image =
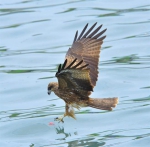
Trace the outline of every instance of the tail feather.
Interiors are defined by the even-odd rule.
[[[112,108],[116,107],[116,106],[118,103],[118,98],[116,97],[112,98],[89,98],[88,105],[88,106],[99,109],[103,110],[107,110],[111,111],[112,109]]]

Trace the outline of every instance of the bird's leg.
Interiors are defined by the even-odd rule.
[[[72,106],[68,104],[66,104],[65,109],[66,110],[64,114],[62,116],[55,118],[55,121],[62,122],[64,123],[63,118],[67,116],[69,116],[75,119],[77,119],[75,117],[74,110]]]

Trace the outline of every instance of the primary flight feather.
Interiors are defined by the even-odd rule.
[[[72,46],[69,49],[66,55],[65,60],[63,65],[60,64],[55,76],[56,76],[58,80],[58,84],[57,82],[53,82],[49,83],[48,88],[48,94],[50,94],[52,90],[57,96],[64,100],[66,104],[65,109],[66,110],[63,116],[55,119],[62,122],[63,122],[63,117],[68,116],[75,118],[74,110],[73,108],[87,107],[87,106],[99,109],[106,110],[110,110],[118,104],[118,99],[117,97],[109,98],[90,98],[89,96],[95,85],[98,77],[98,70],[99,56],[102,43],[106,36],[102,36],[103,34],[107,29],[100,31],[102,25],[101,25],[94,30],[93,30],[95,27],[97,23],[94,24],[94,25],[87,30],[88,24],[84,27],[81,33],[78,38],[78,30],[76,33],[73,42]]]

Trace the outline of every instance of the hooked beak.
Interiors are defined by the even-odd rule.
[[[51,93],[51,90],[48,90],[48,95],[52,94]]]

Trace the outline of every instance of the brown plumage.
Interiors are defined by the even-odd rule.
[[[86,31],[88,24],[85,26],[78,38],[78,31],[76,32],[72,46],[69,49],[66,55],[65,60],[63,65],[60,64],[57,72],[55,76],[57,77],[58,81],[58,83],[55,82],[49,83],[48,88],[48,95],[52,91],[59,97],[64,100],[66,104],[65,108],[66,110],[63,116],[59,118],[55,119],[63,122],[63,118],[66,116],[71,116],[69,117],[75,118],[73,107],[78,109],[81,107],[87,107],[87,106],[99,109],[106,110],[110,110],[118,104],[118,99],[117,97],[111,98],[90,98],[89,96],[95,85],[98,77],[98,68],[100,49],[103,42],[106,36],[102,36],[102,34],[107,30],[99,31],[101,29],[102,25],[101,25],[93,31],[92,31],[96,25],[98,23],[96,23],[87,31]]]

